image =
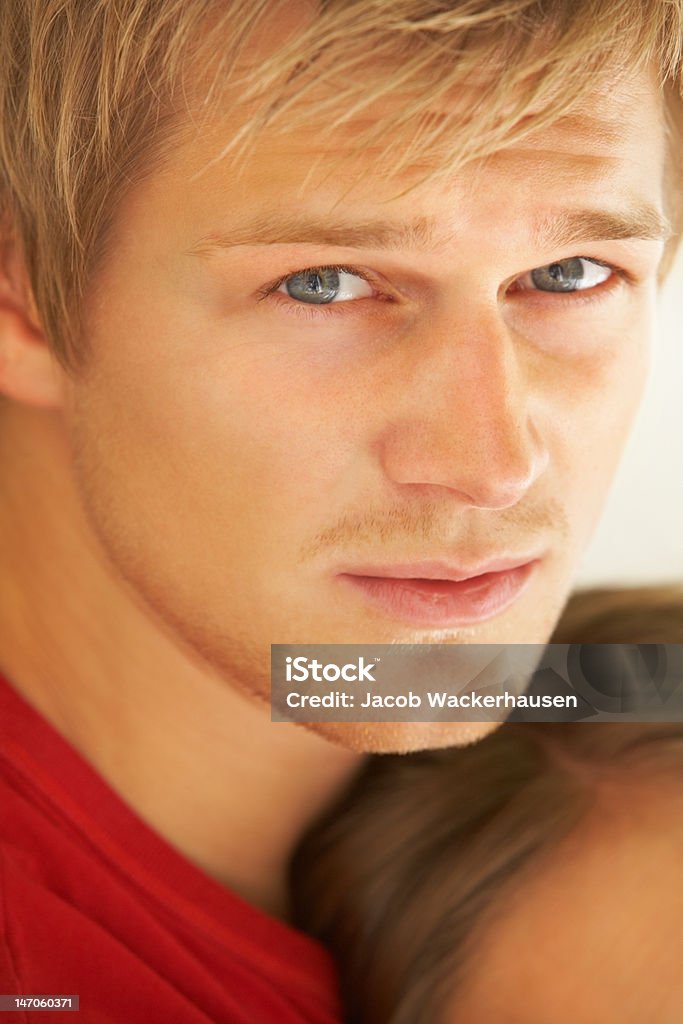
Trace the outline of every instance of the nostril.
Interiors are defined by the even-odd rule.
[[[450,429],[438,419],[404,422],[385,432],[380,447],[380,457],[384,474],[395,484],[434,491],[434,495],[445,490],[464,505],[486,509],[501,510],[513,506],[519,502],[545,470],[549,461],[549,452],[538,431],[529,422],[501,416],[497,421],[463,417],[455,426],[450,419]]]

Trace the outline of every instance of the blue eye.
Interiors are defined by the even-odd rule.
[[[320,305],[368,297],[374,293],[371,287],[359,274],[335,267],[323,267],[306,269],[291,275],[284,279],[277,290],[286,294],[291,298],[299,302],[316,305]]]
[[[614,272],[612,268],[602,263],[582,257],[574,257],[555,262],[532,270],[520,280],[520,287],[540,291],[565,293],[594,288],[608,280]]]
[[[338,293],[340,284],[339,275],[334,268],[323,268],[319,270],[306,270],[293,275],[283,282],[284,289],[289,296],[300,301],[317,304],[325,304],[334,300]]]

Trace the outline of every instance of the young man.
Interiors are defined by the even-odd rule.
[[[0,175],[3,221],[0,297],[0,663],[7,680],[0,690],[0,990],[28,995],[79,993],[86,1021],[282,1022],[335,1020],[334,981],[323,952],[286,926],[286,860],[306,825],[350,777],[364,751],[409,750],[474,739],[463,725],[294,726],[270,723],[267,704],[271,642],[543,642],[549,637],[606,493],[642,390],[658,273],[678,226],[669,170],[676,162],[681,4],[492,2],[302,3],[121,0],[4,0],[0,14]]]

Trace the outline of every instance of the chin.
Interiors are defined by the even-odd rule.
[[[428,750],[467,746],[479,741],[500,727],[501,722],[466,722],[432,723],[417,722],[383,723],[378,722],[344,723],[319,722],[315,723],[298,723],[301,727],[322,737],[334,744],[357,753],[376,754],[407,754]]]

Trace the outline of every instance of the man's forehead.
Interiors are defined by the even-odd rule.
[[[242,201],[231,205],[225,232],[217,218],[207,233],[192,240],[196,253],[239,245],[303,243],[360,247],[435,250],[456,234],[464,206],[495,206],[527,193],[530,203],[529,228],[539,244],[561,244],[593,238],[666,240],[671,229],[661,211],[661,171],[665,137],[659,114],[659,96],[646,75],[632,88],[606,100],[599,112],[577,111],[529,133],[523,141],[484,160],[448,168],[431,180],[420,161],[396,174],[380,160],[382,151],[355,153],[350,129],[340,129],[332,148],[321,148],[319,138],[304,129],[292,136],[264,136],[238,170],[218,159],[210,168],[210,179],[219,194],[233,191],[235,172]]]
[[[492,13],[495,29],[485,47],[477,35],[463,37],[454,51],[450,30],[436,47],[419,33],[404,39],[401,11],[373,16],[358,3],[344,16],[342,5],[318,0],[274,1],[265,18],[259,14],[245,28],[243,45],[235,66],[211,94],[227,115],[221,125],[219,109],[196,92],[199,138],[207,134],[215,139],[216,154],[242,163],[250,151],[261,160],[302,161],[320,175],[343,164],[362,173],[380,171],[384,181],[407,169],[418,175],[438,171],[450,160],[458,163],[496,152],[509,135],[534,147],[536,130],[553,128],[558,149],[588,148],[594,153],[618,144],[627,134],[645,93],[658,92],[656,71],[630,67],[627,53],[605,58],[604,65],[557,87],[551,56],[553,45],[544,51],[540,43],[553,17],[539,8],[537,43],[521,48],[517,60],[505,59],[505,39],[518,36],[520,27]],[[383,24],[385,34],[358,37],[354,34],[367,17],[368,25]],[[462,13],[455,4],[452,11],[443,13],[444,24],[459,24]],[[519,74],[510,76],[510,90],[495,87],[517,65]],[[346,51],[344,24],[354,42],[353,53]],[[533,61],[533,70],[525,74],[525,61]],[[214,112],[220,125],[216,132],[212,123]]]
[[[261,167],[270,162],[282,171],[301,166],[304,189],[331,172],[351,180],[354,172],[390,181],[401,176],[414,180],[460,168],[471,159],[468,147],[472,141],[473,112],[479,95],[473,83],[461,84],[429,102],[413,125],[408,119],[402,128],[395,127],[395,114],[410,104],[400,87],[385,90],[362,110],[346,110],[343,102],[336,102],[335,76],[315,80],[314,74],[300,101],[295,101],[283,119],[261,125],[244,149],[234,141],[243,137],[253,110],[228,92],[224,95],[223,117],[218,110],[209,123],[204,120],[192,144],[195,151],[206,155],[208,145],[215,148],[210,161],[234,160],[243,175],[250,162]],[[664,104],[653,68],[627,72],[605,70],[588,96],[582,94],[570,109],[557,112],[530,102],[523,116],[510,123],[514,136],[510,143],[502,133],[498,145],[488,156],[504,152],[508,145],[514,145],[517,156],[526,150],[531,157],[543,150],[589,163],[598,159],[613,160],[632,157],[641,149],[644,124],[654,139],[658,134],[664,142]],[[447,126],[447,142],[433,149],[421,140]],[[367,74],[369,91],[375,88],[377,75],[369,54]],[[198,164],[196,172],[200,178],[204,168]],[[308,116],[307,109],[319,112]]]

